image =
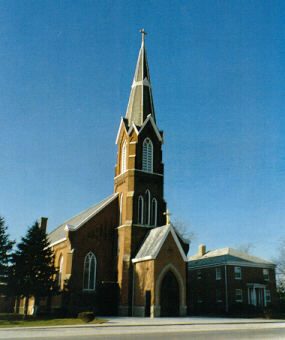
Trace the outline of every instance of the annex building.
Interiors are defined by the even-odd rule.
[[[125,117],[121,119],[116,139],[117,151],[114,184],[114,192],[107,198],[66,221],[48,235],[51,246],[55,254],[55,263],[58,269],[58,284],[61,292],[52,298],[51,309],[64,309],[75,311],[94,309],[97,313],[142,316],[182,316],[187,314],[186,292],[188,243],[175,229],[170,222],[166,210],[166,203],[164,199],[164,166],[162,156],[163,133],[158,126],[153,102],[151,81],[144,40],[145,33],[142,29],[142,40]]]
[[[189,296],[190,303],[188,307],[191,314],[204,314],[208,313],[217,314],[225,314],[246,311],[252,310],[258,311],[278,306],[278,301],[276,291],[275,264],[269,261],[232,248],[225,248],[206,251],[206,245],[200,245],[198,253],[190,257],[188,262]]]

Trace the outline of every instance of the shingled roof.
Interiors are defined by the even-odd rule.
[[[189,265],[188,263],[189,268],[196,268],[201,267],[214,266],[223,264],[234,265],[254,266],[261,267],[259,266],[266,267],[275,267],[274,263],[261,258],[244,253],[232,248],[223,248],[209,251],[203,255],[196,254],[196,255],[189,257]]]
[[[92,206],[66,221],[60,225],[50,233],[49,232],[48,237],[50,244],[53,244],[62,240],[63,241],[66,237],[66,228],[67,228],[72,231],[78,229],[78,228],[89,220],[105,207],[117,197],[119,195],[116,193],[114,193],[103,200],[97,204]]]
[[[159,253],[160,250],[169,233],[171,233],[178,248],[184,261],[188,261],[185,254],[178,239],[174,229],[172,225],[169,224],[164,226],[158,227],[151,230],[148,235],[136,256],[132,261],[133,263],[142,261],[155,259]]]

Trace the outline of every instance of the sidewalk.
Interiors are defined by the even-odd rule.
[[[193,325],[226,324],[249,324],[272,323],[285,323],[285,320],[274,319],[252,318],[237,318],[215,317],[175,317],[171,318],[167,317],[156,318],[122,317],[101,317],[108,320],[108,322],[100,325],[96,325],[96,327],[113,327],[120,326],[153,326],[176,325]]]
[[[109,317],[100,316],[99,318],[109,320],[105,323],[101,324],[89,324],[53,326],[41,326],[19,327],[6,327],[0,328],[0,335],[3,330],[7,331],[9,330],[40,329],[45,329],[86,328],[105,328],[128,327],[130,328],[135,327],[172,326],[187,325],[199,326],[222,325],[263,324],[270,324],[277,323],[285,325],[285,320],[281,320],[273,319],[269,320],[260,318],[237,318],[215,317],[175,317],[171,318],[167,317],[159,318],[127,317]]]

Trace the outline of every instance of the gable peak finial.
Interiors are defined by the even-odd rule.
[[[146,34],[147,36],[147,33],[144,29],[143,27],[141,30],[140,28],[140,32],[142,35],[142,43],[144,43],[145,37]]]

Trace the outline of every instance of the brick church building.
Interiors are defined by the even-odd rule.
[[[58,269],[58,284],[61,292],[52,298],[51,305],[53,309],[65,309],[75,311],[94,309],[101,314],[112,314],[140,316],[182,316],[187,314],[186,290],[188,242],[178,233],[169,221],[164,198],[164,167],[162,156],[163,133],[158,127],[154,108],[149,69],[144,41],[145,33],[142,29],[142,39],[125,118],[121,119],[116,140],[118,152],[115,170],[114,193],[100,202],[66,221],[48,235],[55,257],[55,263]]]

